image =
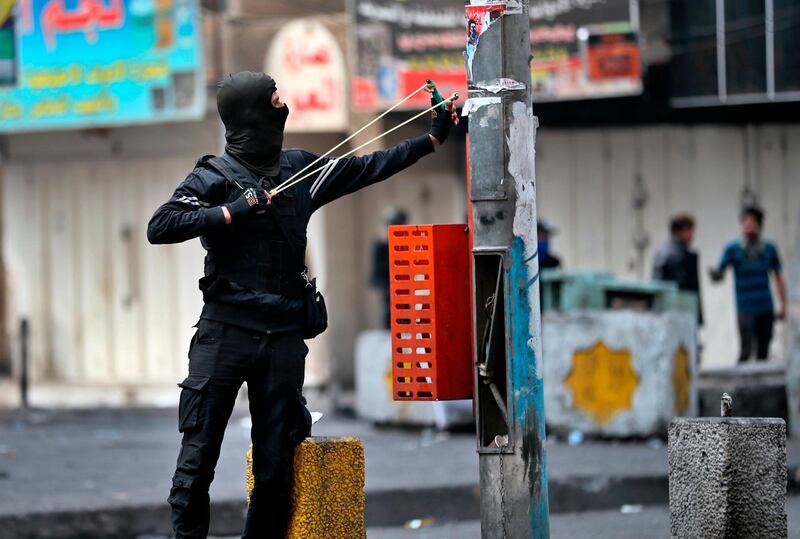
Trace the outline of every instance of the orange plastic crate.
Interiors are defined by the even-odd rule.
[[[469,279],[470,260],[468,231],[466,225],[411,225],[389,227],[393,394],[394,400],[444,400],[467,399],[472,397],[471,317]]]

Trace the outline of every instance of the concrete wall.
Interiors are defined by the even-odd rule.
[[[197,241],[173,246],[150,247],[145,238],[146,224],[155,208],[166,200],[200,155],[218,152],[222,143],[219,123],[215,119],[191,124],[29,135],[9,137],[2,186],[3,259],[6,267],[7,325],[15,374],[19,372],[19,320],[28,317],[31,328],[32,402],[39,405],[166,404],[175,399],[174,383],[187,370],[186,351],[202,303],[196,280],[202,275],[202,249]],[[380,294],[368,287],[372,241],[381,236],[383,207],[394,204],[407,208],[414,222],[462,222],[466,204],[462,187],[449,168],[463,149],[457,142],[449,150],[440,152],[388,182],[333,203],[316,214],[310,226],[309,261],[328,299],[331,321],[330,331],[310,344],[307,378],[308,385],[325,385],[333,372],[335,381],[346,387],[352,385],[355,339],[361,329],[381,326]],[[342,135],[287,136],[286,147],[301,146],[321,153],[340,141]],[[424,122],[400,131],[388,144],[426,132]],[[6,390],[8,403],[16,399]]]
[[[149,383],[166,388],[185,370],[185,351],[201,301],[195,282],[201,271],[202,251],[197,243],[152,249],[144,240],[144,228],[153,208],[166,199],[200,154],[219,151],[220,127],[214,120],[193,124],[9,137],[3,179],[3,256],[7,271],[7,328],[15,365],[18,360],[18,322],[23,315],[31,319],[34,380],[40,389],[51,382],[67,382],[76,387],[92,386],[82,393],[88,402],[123,402],[133,386],[143,396]],[[654,249],[667,237],[666,222],[671,213],[684,209],[698,216],[697,241],[704,267],[716,262],[723,244],[737,235],[737,214],[743,186],[749,185],[767,208],[766,235],[776,241],[786,262],[796,255],[799,232],[793,221],[800,202],[798,171],[800,126],[733,127],[720,126],[574,130],[548,128],[544,120],[537,155],[540,213],[561,228],[553,247],[569,269],[602,269],[630,279],[647,272]],[[311,261],[326,293],[331,311],[331,330],[312,346],[313,370],[308,380],[326,384],[330,373],[341,386],[352,385],[354,344],[359,331],[381,326],[381,295],[367,286],[372,242],[383,234],[382,213],[387,205],[404,206],[417,223],[463,222],[466,211],[463,139],[456,134],[441,150],[395,178],[329,205],[311,222]],[[704,364],[732,364],[737,349],[731,277],[718,288],[704,280]],[[339,134],[287,137],[287,144],[323,152],[341,138]],[[633,183],[638,172],[648,194],[640,231],[632,207]],[[425,120],[399,131],[386,145],[425,132]],[[633,240],[636,233],[650,237],[641,268]],[[772,354],[782,355],[781,325]]]
[[[547,118],[542,118],[537,144],[538,209],[541,216],[558,226],[560,233],[553,241],[553,250],[562,256],[566,269],[604,269],[626,278],[649,277],[653,253],[668,236],[667,223],[671,213],[688,210],[697,217],[696,245],[700,254],[706,325],[701,334],[703,365],[733,365],[738,352],[732,276],[728,275],[723,285],[711,286],[704,269],[718,262],[724,244],[738,236],[738,215],[744,187],[749,187],[766,209],[765,236],[776,242],[785,263],[795,254],[798,231],[794,221],[800,202],[800,125],[733,126],[710,125],[689,127],[665,126],[630,128],[560,129],[547,127]],[[639,226],[633,207],[636,176],[640,176],[647,198]],[[778,325],[771,355],[783,357],[783,324]],[[634,246],[636,235],[650,239],[640,258]]]
[[[64,383],[86,390],[74,392],[73,403],[110,404],[160,399],[147,392],[149,387],[171,387],[186,370],[186,351],[201,304],[196,282],[201,275],[203,251],[198,242],[154,248],[146,242],[146,225],[155,208],[166,200],[200,155],[218,151],[220,131],[215,121],[188,124],[79,132],[9,136],[2,200],[3,257],[6,269],[7,305],[7,331],[11,338],[14,363],[19,365],[19,320],[24,317],[31,322],[31,367],[33,404],[45,405],[62,397],[46,389],[49,383]]]
[[[717,263],[724,244],[738,236],[738,214],[744,187],[748,186],[767,210],[766,236],[776,242],[786,265],[795,256],[800,232],[794,222],[796,208],[800,207],[800,126],[722,126],[571,129],[547,128],[546,117],[539,132],[537,149],[538,211],[560,229],[552,248],[563,257],[565,268],[605,270],[624,278],[649,278],[653,253],[668,236],[668,216],[679,211],[691,211],[698,219],[696,246],[700,253],[706,326],[701,332],[703,366],[733,365],[738,352],[732,274],[721,285],[711,286],[704,269]],[[368,280],[370,241],[382,234],[381,212],[386,205],[397,204],[410,209],[412,222],[461,222],[466,209],[463,163],[464,141],[456,136],[438,152],[399,177],[331,205],[326,214],[330,269],[336,272],[333,299],[332,353],[343,380],[351,380],[353,342],[357,331],[380,326],[380,300],[378,292],[362,286]],[[639,227],[633,207],[634,183],[638,173],[647,196]],[[778,323],[772,350],[773,357],[783,358],[785,327]],[[649,239],[646,248],[638,254],[634,240],[638,235]],[[424,130],[424,122],[400,136],[411,136]]]

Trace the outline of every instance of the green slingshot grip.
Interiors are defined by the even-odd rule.
[[[440,107],[442,111],[446,111],[446,104],[444,99],[439,92],[435,84],[432,80],[428,80],[427,83],[433,86],[433,91],[432,96],[436,101],[440,103]]]

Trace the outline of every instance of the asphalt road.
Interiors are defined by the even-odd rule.
[[[26,529],[77,525],[89,511],[102,520],[128,526],[133,514],[149,521],[137,527],[133,536],[152,530],[158,533],[168,524],[166,500],[179,443],[174,410],[164,410],[101,410],[89,412],[34,412],[23,415],[0,411],[0,523],[0,537],[21,537],[7,526],[13,521]],[[364,421],[328,416],[313,428],[315,436],[359,436],[364,443],[366,460],[367,521],[371,537],[414,538],[479,537],[477,500],[478,468],[474,434],[439,433],[431,430],[378,428]],[[667,538],[669,522],[667,511],[658,507],[666,501],[666,447],[656,439],[646,443],[610,443],[588,442],[573,447],[550,438],[547,445],[551,503],[552,537]],[[241,511],[244,501],[244,455],[249,442],[249,426],[245,411],[239,410],[230,423],[212,491],[212,501],[226,511],[227,518],[215,518],[219,535],[234,533],[241,527]],[[792,497],[788,507],[790,530],[800,538],[800,503]],[[401,527],[408,519],[434,517],[432,525],[415,530]],[[795,470],[800,459],[800,443],[789,441],[788,464]],[[641,511],[631,514],[620,514],[620,504],[645,504]]]
[[[0,413],[0,516],[36,512],[88,510],[164,502],[169,490],[179,446],[175,410],[101,410],[89,412],[33,412],[26,414]],[[429,430],[378,428],[364,421],[327,416],[313,427],[315,436],[359,436],[364,443],[366,458],[366,490],[370,492],[463,487],[479,484],[474,434],[439,433]],[[662,445],[611,443],[586,443],[573,447],[550,440],[547,445],[549,479],[595,477],[666,476],[666,448]],[[245,410],[238,409],[229,425],[211,492],[213,500],[242,500],[244,496],[244,457],[249,441],[249,421]]]
[[[643,507],[637,512],[622,515],[621,510],[607,511],[592,511],[551,515],[550,520],[551,539],[669,539],[670,516],[668,507]],[[395,528],[372,528],[368,530],[368,539],[480,539],[480,523],[476,521],[453,523],[432,523],[427,527],[417,529]],[[800,497],[794,496],[788,499],[786,508],[788,518],[789,538],[800,538]]]

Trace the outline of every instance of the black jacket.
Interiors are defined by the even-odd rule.
[[[230,184],[220,173],[208,165],[207,159],[201,159],[195,168],[175,191],[170,200],[156,210],[148,225],[148,240],[154,244],[178,243],[198,237],[208,252],[205,277],[201,281],[205,304],[201,318],[238,325],[253,330],[269,332],[298,329],[301,303],[295,298],[266,293],[233,283],[226,283],[225,287],[211,286],[215,278],[207,262],[213,253],[219,259],[220,236],[246,243],[253,233],[253,227],[234,228],[234,224],[226,225],[221,207],[230,196]],[[273,202],[274,216],[292,215],[292,219],[288,220],[299,243],[304,249],[307,224],[314,211],[336,199],[383,180],[406,168],[434,150],[430,137],[426,135],[407,140],[396,146],[361,157],[346,158],[277,196]],[[281,152],[280,176],[272,183],[281,183],[319,157],[305,150],[291,149]],[[315,165],[309,171],[331,162],[333,158],[325,158]]]
[[[661,247],[654,257],[653,270],[653,279],[658,280],[668,281],[677,283],[679,290],[693,292],[697,295],[698,305],[698,324],[703,325],[703,318],[698,267],[698,254],[690,250],[683,243],[671,239]]]

